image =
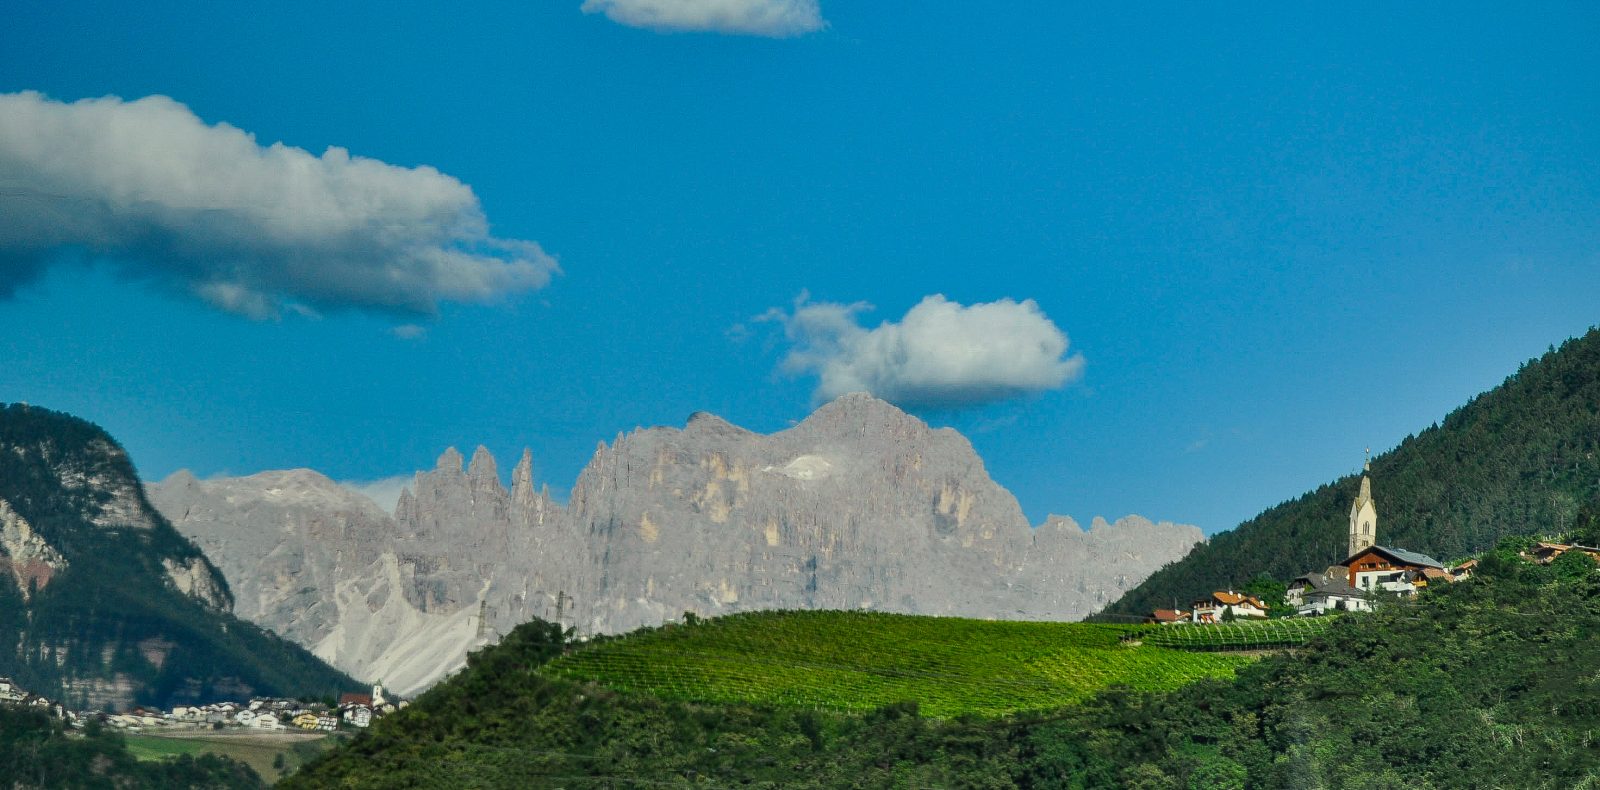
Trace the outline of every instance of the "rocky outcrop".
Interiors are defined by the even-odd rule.
[[[66,559],[39,535],[32,528],[4,499],[0,499],[0,572],[9,571],[16,583],[19,592],[25,602],[49,584],[56,574],[67,567]]]
[[[183,474],[155,486],[154,500],[178,528],[214,555],[240,593],[239,613],[311,647],[338,667],[410,693],[459,666],[468,650],[535,616],[571,624],[584,633],[617,633],[693,613],[704,616],[757,609],[872,609],[905,613],[1029,619],[1080,619],[1201,541],[1199,529],[1129,516],[1111,524],[1096,518],[1087,532],[1061,516],[1032,529],[1013,496],[991,479],[969,442],[953,429],[935,429],[879,399],[851,394],[826,405],[795,427],[769,436],[750,432],[704,412],[692,415],[684,428],[639,429],[600,445],[562,508],[532,479],[532,458],[525,452],[504,488],[493,456],[479,447],[469,462],[450,448],[402,494],[392,521],[371,512],[358,496],[307,470],[203,482]],[[356,529],[347,514],[365,512],[366,525]]]

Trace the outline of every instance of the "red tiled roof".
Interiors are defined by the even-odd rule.
[[[358,704],[370,706],[372,702],[371,694],[357,693],[343,693],[339,699],[338,706],[343,706],[347,704]]]
[[[1222,603],[1228,605],[1236,605],[1247,602],[1255,607],[1265,609],[1265,606],[1257,599],[1252,596],[1248,596],[1236,593],[1223,591],[1218,591],[1213,593],[1213,598]]]

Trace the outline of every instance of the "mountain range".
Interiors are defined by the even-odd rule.
[[[347,672],[412,694],[463,664],[467,652],[537,616],[574,627],[582,634],[614,634],[692,614],[703,616],[760,609],[853,609],[1011,619],[1078,619],[1094,612],[1203,540],[1198,528],[1128,516],[1112,524],[1096,518],[1088,530],[1059,515],[1033,528],[1010,493],[991,480],[971,444],[953,429],[934,429],[882,400],[858,394],[840,397],[790,429],[766,436],[745,430],[707,413],[693,414],[683,428],[638,429],[599,446],[563,505],[532,480],[532,458],[525,452],[504,487],[494,457],[480,446],[469,460],[450,448],[432,469],[415,475],[391,516],[366,498],[308,469],[202,481],[183,471],[152,487],[153,503],[216,562],[235,590],[238,614],[296,641]]]

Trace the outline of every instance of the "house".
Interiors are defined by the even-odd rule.
[[[1570,545],[1543,541],[1539,541],[1531,548],[1522,552],[1522,556],[1542,565],[1548,564],[1571,548]]]
[[[1157,609],[1144,622],[1154,624],[1170,625],[1189,622],[1191,618],[1191,613],[1180,609]]]
[[[246,709],[237,711],[233,716],[233,721],[237,724],[243,726],[251,726],[258,713],[253,710]]]
[[[347,723],[359,728],[365,728],[369,726],[373,715],[372,709],[368,705],[355,703],[345,706],[341,706],[342,717]]]
[[[1470,559],[1451,569],[1450,572],[1456,582],[1470,578],[1474,574],[1479,561],[1475,559]]]
[[[285,726],[276,715],[269,712],[267,713],[258,713],[248,725],[253,728],[267,730],[284,729]]]
[[[1336,577],[1343,578],[1348,575],[1348,567],[1333,565],[1320,572],[1309,572],[1291,581],[1287,586],[1285,594],[1285,600],[1288,605],[1297,609],[1305,603],[1304,597],[1307,592],[1321,584],[1325,584],[1327,579]]]
[[[1267,617],[1266,606],[1254,597],[1229,591],[1215,591],[1207,597],[1196,601],[1192,604],[1191,622],[1200,623],[1221,622],[1228,613],[1235,618],[1251,617],[1256,618],[1263,618]]]
[[[1600,563],[1600,548],[1590,547],[1574,544],[1568,544],[1540,541],[1521,555],[1541,565],[1547,565],[1566,552],[1574,550],[1581,551]]]
[[[320,717],[316,713],[306,712],[294,717],[292,721],[293,725],[301,729],[310,730],[314,730],[318,729],[319,721]]]
[[[165,714],[160,711],[149,709],[141,706],[134,708],[125,715],[135,720],[139,726],[153,726],[164,725],[167,723]]]
[[[1348,568],[1348,581],[1351,586],[1370,593],[1388,592],[1398,595],[1414,595],[1417,589],[1415,580],[1428,568],[1444,571],[1442,563],[1427,555],[1396,548],[1373,545],[1361,550],[1340,564]]]
[[[1297,616],[1317,616],[1332,612],[1355,611],[1371,611],[1371,599],[1369,595],[1351,585],[1348,580],[1348,574],[1338,572],[1344,569],[1334,566],[1323,574],[1308,574],[1301,579],[1309,578],[1309,585],[1302,587],[1295,606]]]
[[[352,692],[342,694],[338,701],[338,707],[343,708],[348,705],[362,705],[370,708],[373,703],[373,699],[370,694],[356,693]]]
[[[11,703],[23,702],[29,695],[27,691],[18,686],[9,678],[0,678],[0,702],[13,702]]]
[[[326,713],[317,714],[317,725],[315,729],[319,731],[330,732],[337,730],[339,723],[339,717]]]

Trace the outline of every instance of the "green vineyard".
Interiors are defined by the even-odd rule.
[[[1296,647],[1304,644],[1312,638],[1324,634],[1335,618],[1330,616],[1247,621],[1229,623],[1164,626],[1143,635],[1141,639],[1145,645],[1191,651],[1266,650]]]
[[[595,682],[621,691],[651,694],[662,698],[709,702],[742,702],[860,710],[914,700],[925,716],[950,717],[966,713],[996,715],[1068,705],[1114,685],[1141,690],[1169,690],[1198,679],[1227,676],[1252,658],[1238,654],[1174,649],[1137,641],[1164,629],[1137,625],[989,621],[858,612],[767,612],[736,615],[680,626],[667,626],[585,646],[540,668],[548,676]]]

